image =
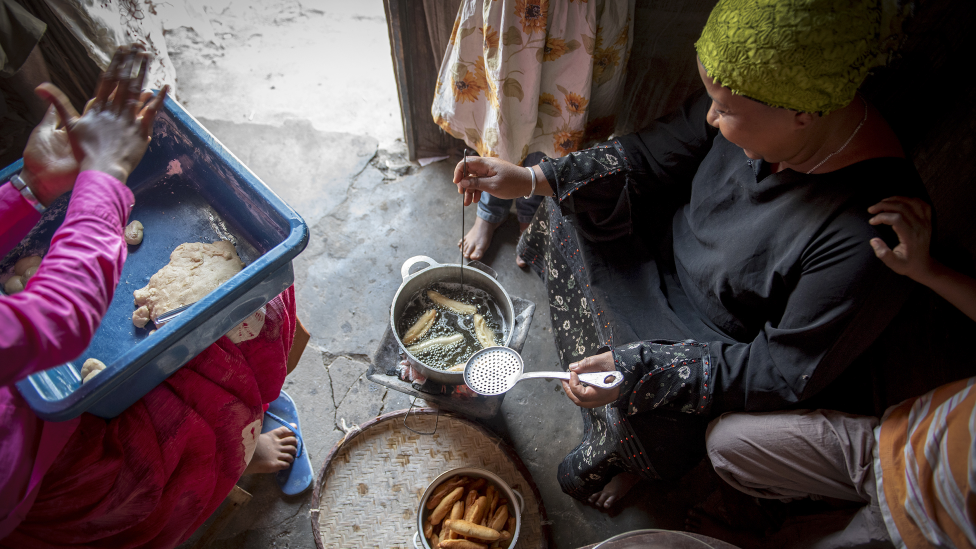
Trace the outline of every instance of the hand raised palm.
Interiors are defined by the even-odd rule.
[[[38,189],[42,202],[48,202],[47,197],[55,197],[72,188],[79,171],[79,163],[73,153],[67,132],[63,127],[58,127],[60,123],[55,107],[50,107],[42,121],[31,134],[25,148],[23,157],[25,169],[29,170],[38,181],[43,181],[43,189]]]

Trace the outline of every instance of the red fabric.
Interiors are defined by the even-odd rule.
[[[173,547],[186,540],[222,502],[244,470],[247,458],[244,440],[257,438],[265,404],[277,399],[286,374],[287,360],[296,329],[294,291],[291,287],[268,304],[266,324],[258,338],[236,345],[224,336],[118,417],[107,421],[87,414],[45,477],[38,496],[28,516],[12,534],[0,542],[2,547],[108,547],[122,549],[138,547]]]

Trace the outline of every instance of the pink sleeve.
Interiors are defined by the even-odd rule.
[[[127,250],[123,237],[123,230],[134,199],[131,191],[117,180],[102,172],[87,171],[80,173],[75,184],[64,222],[54,235],[48,252],[24,291],[12,296],[0,296],[0,350],[4,358],[0,371],[0,385],[8,385],[36,372],[61,364],[80,355],[89,344],[110,303],[120,276]]]
[[[5,255],[23,239],[40,218],[40,214],[24,199],[11,183],[7,182],[0,185],[0,257]]]

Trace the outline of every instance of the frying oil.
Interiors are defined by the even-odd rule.
[[[438,282],[418,292],[407,305],[397,324],[397,330],[401,338],[418,319],[429,309],[436,309],[438,313],[436,322],[424,336],[411,345],[434,338],[453,335],[459,332],[465,338],[456,344],[445,346],[434,346],[413,355],[431,369],[447,370],[456,365],[464,366],[471,355],[483,348],[477,338],[474,326],[473,315],[463,315],[446,308],[438,306],[427,297],[427,290],[433,290],[452,300],[476,306],[479,314],[483,316],[497,343],[504,344],[504,316],[499,306],[487,292],[466,283],[463,288],[457,283]]]

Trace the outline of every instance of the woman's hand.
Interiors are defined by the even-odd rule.
[[[578,373],[615,371],[615,367],[612,352],[606,352],[595,356],[587,357],[580,361],[569,365],[571,377],[570,381],[561,381],[563,388],[568,398],[578,406],[585,408],[596,408],[616,401],[619,395],[619,386],[612,389],[602,389],[585,385],[579,381]]]
[[[908,276],[914,280],[924,283],[933,276],[934,268],[934,261],[930,255],[931,223],[931,207],[919,198],[890,197],[870,207],[867,212],[876,215],[868,221],[873,225],[885,224],[891,225],[900,241],[892,250],[881,238],[872,238],[870,243],[877,257],[896,273]]]
[[[79,172],[79,164],[73,153],[66,130],[62,127],[56,109],[51,105],[40,123],[31,133],[23,154],[24,166],[21,176],[28,185],[35,196],[42,205],[48,206],[58,197],[72,189]]]
[[[154,119],[168,92],[167,86],[148,103],[149,95],[142,92],[150,57],[138,47],[122,47],[117,50],[108,69],[100,81],[94,99],[90,102],[83,115],[79,116],[62,92],[52,84],[46,83],[38,87],[37,92],[55,107],[67,131],[68,140],[80,171],[89,170],[103,171],[124,183],[147,149]]]
[[[487,192],[497,198],[510,199],[528,195],[532,188],[532,179],[528,169],[497,158],[487,157],[468,157],[466,161],[467,169],[467,174],[464,173],[465,161],[459,162],[455,169],[453,182],[458,186],[458,193],[465,193],[464,202],[465,207],[480,199],[481,192]],[[535,194],[546,195],[551,195],[551,190],[546,179],[539,168],[533,167],[537,175],[537,184]]]

